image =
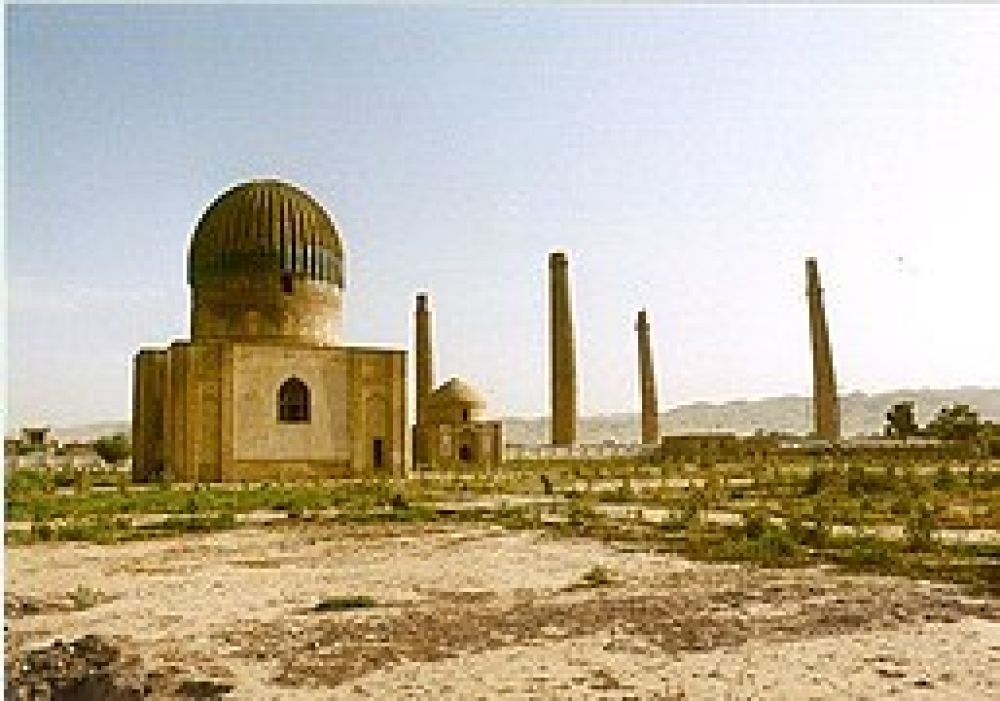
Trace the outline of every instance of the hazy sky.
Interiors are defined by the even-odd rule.
[[[818,256],[841,390],[1000,384],[1000,10],[993,8],[666,7],[509,9],[277,7],[6,7],[6,276],[8,291],[8,428],[27,422],[69,423],[129,417],[131,356],[140,344],[158,344],[189,335],[186,248],[193,226],[215,194],[242,179],[276,175],[304,186],[334,215],[348,247],[345,340],[410,345],[414,292],[427,288],[434,308],[437,380],[460,374],[484,390],[495,414],[544,414],[548,408],[547,252],[568,249],[574,292],[581,410],[587,414],[637,408],[635,313],[643,305],[650,313],[661,406],[811,391],[803,259]]]

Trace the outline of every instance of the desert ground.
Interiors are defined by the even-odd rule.
[[[1000,698],[1000,601],[946,584],[894,577],[844,574],[828,566],[768,570],[751,564],[695,562],[645,546],[474,523],[299,523],[122,543],[44,542],[7,546],[5,576],[5,662],[7,698],[460,699],[977,699]],[[364,603],[356,608],[336,605],[352,596]]]

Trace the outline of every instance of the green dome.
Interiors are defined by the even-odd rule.
[[[292,274],[344,288],[344,254],[342,240],[330,216],[314,198],[302,189],[277,179],[252,180],[235,186],[217,197],[203,214],[194,231],[189,252],[188,282],[193,285],[209,278],[252,275]]]

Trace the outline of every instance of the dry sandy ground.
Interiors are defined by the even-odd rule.
[[[230,690],[226,699],[494,699],[676,699],[1000,698],[1000,601],[965,598],[951,587],[891,578],[838,576],[824,569],[776,570],[690,563],[673,555],[627,551],[596,541],[472,527],[302,525],[118,545],[50,544],[6,549],[7,676],[27,650],[93,633],[114,642],[154,697],[211,697],[211,680]],[[326,596],[371,594],[380,604],[367,610],[318,613],[311,608]],[[66,596],[80,584],[108,595],[88,610],[71,610]],[[599,563],[615,573],[610,586],[580,588],[582,574]]]

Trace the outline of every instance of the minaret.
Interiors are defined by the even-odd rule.
[[[415,326],[416,401],[415,405],[416,413],[413,447],[414,464],[424,464],[427,460],[427,452],[422,428],[426,419],[425,413],[427,401],[433,389],[433,366],[430,312],[427,293],[420,293],[416,297]]]
[[[645,309],[639,311],[636,324],[636,329],[638,336],[638,350],[639,376],[641,407],[641,429],[642,443],[648,445],[657,443],[659,439],[658,430],[658,416],[656,387],[650,340],[650,329]]]
[[[815,435],[819,438],[836,442],[840,437],[840,417],[831,347],[816,259],[806,258],[807,291],[813,366],[813,407]]]
[[[576,385],[575,350],[567,258],[564,252],[558,251],[550,253],[549,263],[550,285],[551,359],[551,377],[552,427],[551,442],[555,445],[572,445],[576,438]]]

